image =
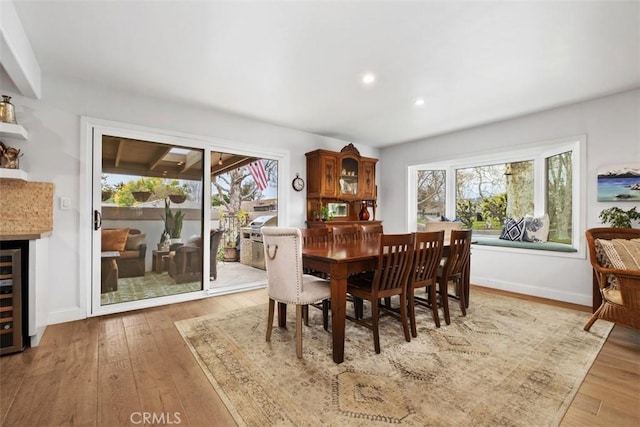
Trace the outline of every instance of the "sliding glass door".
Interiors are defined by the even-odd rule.
[[[144,140],[105,131],[94,130],[94,233],[94,306],[102,308],[120,304],[130,308],[140,301],[203,290],[203,260],[208,239],[203,239],[204,165],[204,149],[180,145]]]

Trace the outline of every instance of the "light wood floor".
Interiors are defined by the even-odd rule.
[[[156,416],[156,424],[195,426],[236,426],[233,420],[173,325],[174,321],[213,313],[217,313],[267,302],[266,291],[254,291],[67,323],[49,326],[39,347],[0,358],[0,426],[114,426],[141,425],[144,416]],[[640,426],[640,332],[616,325],[563,420],[562,426]],[[554,303],[568,308],[589,309],[569,304]]]

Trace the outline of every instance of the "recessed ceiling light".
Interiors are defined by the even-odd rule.
[[[374,74],[370,73],[367,73],[363,75],[362,79],[362,83],[366,85],[370,85],[374,83],[376,78]]]
[[[425,100],[423,98],[419,98],[415,100],[414,104],[419,107],[423,106],[425,104]]]

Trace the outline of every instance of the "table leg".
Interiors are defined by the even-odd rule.
[[[344,350],[345,328],[347,276],[347,271],[346,264],[332,264],[330,273],[331,283],[331,314],[332,328],[333,350],[333,361],[341,364],[344,360]]]

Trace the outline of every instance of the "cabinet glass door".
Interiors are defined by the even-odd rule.
[[[355,159],[349,157],[342,159],[341,166],[341,171],[339,183],[340,185],[340,193],[343,195],[358,195],[358,161]]]

